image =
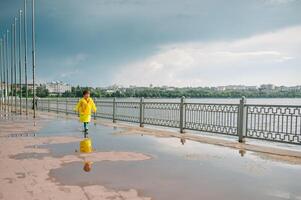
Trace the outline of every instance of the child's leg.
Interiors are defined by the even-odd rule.
[[[87,129],[87,122],[85,122],[83,123],[84,127],[85,132]]]
[[[89,123],[90,122],[86,122],[86,130],[88,130],[89,126],[88,127]]]
[[[84,122],[84,129],[85,131],[88,130],[88,126],[89,122]]]

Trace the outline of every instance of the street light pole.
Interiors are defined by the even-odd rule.
[[[36,101],[35,84],[35,64],[36,66],[35,59],[35,15],[34,10],[35,12],[34,6],[34,2],[36,1],[32,0],[32,65],[33,81],[33,118],[36,118]]]
[[[1,89],[2,93],[1,100],[2,110],[6,111],[6,99],[5,95],[6,87],[5,75],[6,67],[6,59],[5,61],[6,55],[5,53],[6,49],[5,51],[6,41],[6,36],[4,33],[3,38],[2,40],[1,38],[1,58],[2,62],[1,64],[2,68],[1,72],[2,70],[1,77]]]
[[[17,51],[16,47],[17,39],[17,19],[15,16],[14,21],[14,28],[15,26],[14,33],[14,73],[15,89],[15,111],[17,114],[17,56],[16,49]]]
[[[25,75],[25,82],[26,98],[26,103],[25,101],[26,107],[26,115],[28,115],[28,88],[27,71],[27,7],[26,3],[27,4],[26,0],[24,0],[24,49],[25,47],[24,52],[24,59]]]
[[[10,89],[11,91],[10,90],[11,96],[11,103],[10,101],[11,105],[10,103],[11,108],[11,112],[13,112],[13,79],[14,81],[13,76],[14,61],[13,57],[14,59],[13,52],[14,54],[13,48],[14,32],[14,24],[12,24],[11,29],[11,63],[10,63],[11,68],[10,72],[11,70],[11,81],[10,79],[11,85]]]
[[[6,98],[7,96],[6,103],[6,111],[9,112],[9,85],[8,86],[9,80],[9,48],[8,50],[9,43],[8,45],[9,41],[9,30],[7,30],[6,35],[7,35],[6,40],[6,51],[5,49],[6,56],[6,60],[5,58],[6,62]]]
[[[3,110],[3,98],[4,100],[3,95],[3,79],[2,81],[3,75],[2,77],[3,73],[3,63],[4,65],[3,58],[3,40],[4,39],[0,38],[0,84],[1,96],[0,109]]]
[[[21,56],[22,56],[21,53],[21,45],[22,39],[21,35],[22,21],[22,10],[19,10],[19,85],[20,83],[19,87],[20,95],[19,97],[20,103],[19,102],[20,108],[20,114],[22,114],[22,73]]]
[[[6,84],[7,84],[5,80],[6,62],[6,55],[5,51],[6,45],[6,36],[4,33],[3,40],[1,38],[2,43],[1,45],[2,49],[1,54],[2,52],[2,66],[1,81],[2,79],[1,84],[2,96],[3,98],[1,99],[2,109],[2,110],[6,111],[6,99],[5,95],[6,89]]]

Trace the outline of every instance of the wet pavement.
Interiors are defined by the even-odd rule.
[[[112,189],[121,190],[136,188],[142,195],[149,196],[156,200],[185,199],[193,200],[206,199],[227,199],[231,200],[254,199],[268,200],[283,199],[301,200],[300,180],[301,174],[301,165],[269,159],[269,156],[245,151],[195,142],[188,140],[184,141],[177,138],[166,138],[135,134],[122,134],[122,129],[97,125],[90,125],[89,135],[96,151],[116,151],[137,152],[150,155],[153,159],[142,161],[104,161],[91,163],[91,170],[87,172],[83,170],[86,160],[64,164],[61,168],[50,170],[51,179],[63,185],[74,185],[83,186],[99,184]],[[78,137],[82,137],[81,126],[76,120],[57,119],[50,122],[43,128],[37,132],[37,136],[55,136],[66,135]],[[79,144],[74,142],[65,144],[43,144],[36,147],[50,149],[50,155],[57,157],[73,154],[78,154]],[[41,159],[49,154],[24,154],[15,156],[15,159],[26,159],[30,157]]]
[[[193,200],[206,199],[215,200],[252,200],[256,199],[265,200],[301,200],[300,180],[301,174],[301,165],[289,161],[285,162],[278,160],[267,154],[262,154],[207,144],[176,138],[168,138],[151,136],[140,134],[132,134],[122,129],[90,124],[89,136],[92,140],[95,151],[108,152],[135,152],[150,155],[152,159],[140,161],[101,161],[93,163],[85,159],[79,161],[63,164],[61,168],[52,169],[49,174],[52,180],[61,185],[83,186],[100,185],[116,190],[126,190],[132,188],[137,189],[141,195],[151,197],[155,200],[180,200],[184,199]],[[83,137],[81,124],[74,120],[61,118],[44,120],[43,128],[32,133],[16,132],[8,137],[40,137],[63,136]],[[36,159],[42,160],[46,157],[61,157],[69,155],[79,155],[79,142],[74,142],[57,144],[42,144],[33,147],[36,148],[49,149],[49,153],[21,153],[9,157],[17,160]],[[2,118],[0,120],[27,120],[21,117],[15,116],[10,119]]]

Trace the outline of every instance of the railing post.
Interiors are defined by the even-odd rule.
[[[48,97],[47,101],[48,99],[48,112],[50,112],[50,98]]]
[[[112,115],[113,119],[113,123],[117,122],[116,121],[116,99],[114,96],[113,101],[113,117]]]
[[[237,124],[238,138],[239,136],[238,140],[240,143],[245,142],[245,138],[247,130],[247,112],[246,101],[245,97],[242,97],[242,100],[241,98],[238,110],[238,117],[237,121],[238,125]]]
[[[181,97],[180,106],[180,125],[179,123],[180,129],[180,133],[184,133],[184,109],[185,109],[184,105],[185,97],[183,97],[185,96]]]
[[[57,107],[56,111],[57,109],[57,113],[58,115],[58,110],[59,100],[57,95],[56,104],[57,102],[56,109]]]
[[[64,114],[68,115],[68,98],[66,96],[66,100],[65,109],[66,113]]]
[[[140,127],[144,127],[144,99],[142,96],[140,99],[140,110],[139,119]]]

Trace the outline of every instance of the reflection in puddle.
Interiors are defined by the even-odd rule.
[[[47,156],[51,156],[50,155],[49,153],[37,153],[33,152],[31,153],[22,153],[10,156],[9,157],[9,158],[18,160],[33,159],[42,159]]]
[[[183,146],[186,142],[186,139],[185,138],[181,138],[180,141]]]
[[[86,138],[81,141],[80,142],[80,152],[83,153],[91,153],[93,150],[92,144],[92,140],[90,138]]]
[[[89,161],[85,161],[84,164],[83,170],[86,172],[90,172],[91,171],[93,162]]]
[[[18,133],[10,134],[6,137],[35,137],[36,135],[36,133],[28,132],[24,132],[22,133]]]
[[[240,153],[241,157],[244,157],[246,153],[246,150],[242,149],[239,149],[239,155]]]

